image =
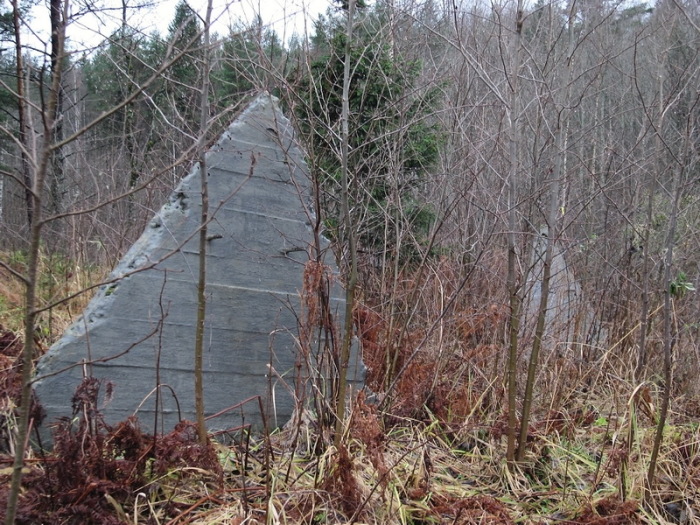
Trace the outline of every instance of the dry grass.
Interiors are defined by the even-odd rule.
[[[133,433],[127,449],[81,456],[82,444],[69,457],[58,455],[28,461],[26,494],[60,462],[85,462],[92,469],[84,484],[76,484],[64,505],[80,505],[90,496],[101,503],[102,523],[163,524],[299,524],[346,523],[394,525],[423,524],[626,524],[700,523],[700,428],[697,421],[699,402],[691,385],[675,389],[654,486],[644,502],[647,468],[654,435],[660,395],[657,383],[631,381],[633,356],[615,343],[589,360],[574,351],[544,354],[524,463],[509,467],[505,462],[506,402],[503,371],[505,313],[492,298],[498,295],[481,281],[482,301],[454,303],[451,315],[438,317],[442,310],[421,295],[424,305],[405,326],[390,321],[391,303],[364,305],[355,312],[369,370],[368,384],[381,393],[389,368],[388,355],[396,358],[394,371],[403,370],[390,396],[356,394],[340,449],[331,447],[328,430],[320,428],[312,415],[296,419],[301,425],[227,446],[213,445],[220,469],[190,453],[187,439],[172,446],[179,452],[168,459],[147,445],[154,438]],[[396,300],[411,303],[411,286],[439,289],[449,296],[450,270],[437,268],[434,282],[413,283],[409,277],[401,279],[405,289]],[[100,477],[105,465],[118,468],[126,459],[139,466],[139,478],[130,476],[127,488]],[[6,370],[14,370],[12,361],[19,345],[12,332],[6,332],[3,347]],[[67,324],[80,304],[57,307],[55,324]],[[2,279],[0,293],[15,309],[19,289]],[[52,287],[84,285],[84,278],[74,273]],[[103,443],[114,443],[114,430],[106,428]],[[4,375],[6,385],[14,385],[11,373]],[[5,477],[7,464],[1,464],[0,475]],[[680,356],[695,355],[690,348]]]
[[[248,445],[215,445],[222,476],[195,465],[177,465],[150,477],[130,493],[130,498],[108,499],[115,516],[129,523],[195,524],[266,523],[310,524],[327,523],[356,523],[397,525],[435,523],[455,524],[564,523],[616,524],[699,523],[693,507],[700,496],[700,432],[695,424],[679,422],[669,426],[660,463],[658,483],[646,505],[640,504],[654,429],[640,408],[642,401],[633,400],[604,415],[596,411],[584,414],[559,412],[538,418],[533,424],[527,460],[511,470],[505,464],[501,416],[494,412],[493,419],[467,418],[457,426],[429,416],[423,420],[390,418],[393,426],[386,426],[387,419],[361,394],[356,398],[341,449],[326,446],[322,453],[312,441],[301,440],[296,449],[289,449],[290,435],[298,429],[287,429]],[[319,435],[312,421],[303,432],[312,439]],[[596,402],[604,403],[614,393],[605,391]],[[39,464],[32,468],[41,473],[44,467]]]
[[[316,455],[311,447],[291,450],[279,446],[290,441],[284,431],[272,436],[272,450],[263,442],[247,451],[219,446],[219,455],[225,471],[224,483],[216,487],[169,486],[160,478],[160,494],[168,493],[185,507],[179,515],[169,519],[162,513],[163,497],[143,497],[137,512],[139,522],[148,523],[358,523],[396,525],[424,523],[485,524],[529,523],[588,523],[603,524],[643,523],[698,523],[700,517],[692,515],[694,502],[700,497],[700,461],[697,455],[700,436],[695,425],[676,425],[669,427],[662,457],[659,481],[647,505],[640,504],[653,432],[651,424],[641,424],[628,412],[583,421],[560,413],[557,419],[540,419],[535,424],[527,462],[508,470],[503,457],[504,445],[498,422],[466,421],[455,429],[436,419],[424,421],[403,419],[402,423],[386,429],[378,413],[360,397],[350,420],[347,439],[339,451],[330,447]]]
[[[108,269],[82,265],[59,255],[49,255],[42,252],[39,260],[38,307],[44,308],[57,303],[54,307],[41,313],[37,325],[37,334],[40,344],[49,345],[55,341],[84,309],[93,294],[90,288],[108,273]],[[15,332],[21,332],[23,324],[24,288],[22,281],[0,265],[0,327]],[[21,251],[9,253],[0,253],[0,260],[19,274],[23,274],[26,269],[26,258]],[[67,296],[72,299],[63,301]]]
[[[88,266],[84,267],[61,256],[42,253],[40,257],[40,277],[37,288],[39,308],[47,307],[67,297],[73,297],[44,311],[38,316],[35,333],[35,343],[40,353],[46,350],[65,330],[84,309],[92,295],[92,290],[81,294],[107,273],[107,269],[99,269]],[[24,307],[24,286],[21,280],[5,267],[0,266],[0,452],[13,452],[17,405],[20,397],[21,383],[21,357]],[[21,275],[26,271],[26,258],[21,251],[0,254],[0,260],[15,272]],[[33,404],[33,410],[38,408]]]

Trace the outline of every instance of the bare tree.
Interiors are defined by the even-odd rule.
[[[356,235],[351,219],[349,197],[350,193],[349,150],[349,99],[351,63],[351,53],[353,38],[353,27],[356,4],[355,0],[349,0],[348,4],[345,36],[346,40],[343,73],[342,96],[341,133],[341,215],[343,223],[343,239],[348,248],[349,262],[349,271],[346,287],[345,323],[338,365],[338,387],[336,405],[336,421],[334,442],[337,448],[341,443],[345,418],[346,396],[348,366],[353,335],[353,313],[355,302],[355,294],[357,283],[357,258]]]
[[[199,155],[199,170],[201,182],[201,222],[199,234],[199,263],[197,297],[197,316],[195,340],[195,353],[194,357],[195,367],[195,410],[197,415],[198,435],[200,443],[206,444],[208,437],[205,420],[203,364],[206,305],[206,261],[209,212],[208,175],[206,157],[206,138],[209,125],[209,78],[211,65],[210,60],[210,36],[209,29],[212,11],[212,0],[208,0],[204,22],[204,33],[203,40],[204,52],[201,68],[201,91],[199,135],[198,145]]]
[[[70,2],[62,2],[59,11],[52,5],[51,15],[53,23],[51,59],[52,65],[49,88],[39,91],[40,96],[37,100],[26,86],[23,65],[24,49],[19,38],[21,21],[18,5],[14,4],[18,74],[18,88],[15,93],[21,113],[29,107],[36,112],[36,119],[19,119],[26,125],[16,137],[8,128],[2,131],[14,140],[23,157],[24,177],[10,176],[24,184],[29,196],[28,205],[29,234],[27,240],[26,268],[22,271],[16,270],[1,260],[0,265],[24,284],[24,346],[22,352],[22,386],[12,479],[7,502],[6,523],[14,523],[25,455],[31,422],[32,397],[31,384],[33,365],[37,352],[35,341],[37,323],[42,312],[64,300],[51,297],[48,302],[38,295],[41,275],[39,266],[46,227],[58,220],[84,216],[109,207],[122,199],[151,186],[158,178],[158,171],[136,185],[127,182],[125,191],[117,185],[108,195],[98,193],[96,198],[81,200],[71,208],[57,213],[52,203],[52,160],[55,154],[94,131],[96,127],[138,99],[149,98],[148,92],[171,66],[190,50],[186,47],[176,52],[172,47],[166,49],[161,62],[151,69],[148,76],[131,90],[127,96],[116,101],[92,119],[67,132],[65,126],[65,114],[59,111],[62,100],[62,86],[64,69],[69,54],[66,48],[66,31]],[[197,143],[202,147],[206,142],[206,132],[209,128],[208,109],[208,76],[203,74],[202,98],[201,102],[203,127]],[[194,145],[183,152],[177,151],[175,165],[192,157]],[[203,71],[210,67],[207,59]],[[67,168],[61,160],[61,169]],[[32,128],[38,123],[39,129]]]
[[[31,192],[28,253],[26,275],[14,275],[21,278],[25,285],[24,336],[24,347],[22,353],[22,389],[20,403],[20,413],[17,432],[18,440],[15,452],[11,485],[9,493],[5,520],[7,525],[12,525],[15,519],[28,433],[32,399],[31,380],[34,359],[36,351],[34,340],[35,324],[37,316],[37,288],[39,276],[39,260],[42,231],[45,222],[42,209],[44,189],[48,175],[52,151],[50,138],[54,136],[61,81],[61,72],[60,68],[52,73],[51,84],[45,110],[42,116],[43,132],[46,142],[38,151],[34,151],[32,157],[33,179],[29,189]],[[65,41],[65,24],[58,23],[56,39],[57,46],[56,55],[62,58]],[[68,7],[66,3],[58,16],[62,20],[66,20]]]

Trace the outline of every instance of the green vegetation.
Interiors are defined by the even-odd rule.
[[[360,250],[379,258],[385,257],[417,262],[424,254],[430,232],[436,220],[434,209],[419,190],[437,159],[441,141],[440,131],[432,116],[439,104],[439,91],[434,87],[418,85],[422,66],[419,59],[405,59],[394,56],[382,33],[385,21],[380,10],[360,16],[356,30],[358,34],[350,46],[351,70],[349,93],[350,122],[349,167],[353,181],[350,198],[354,224],[359,234]],[[340,180],[339,137],[344,59],[346,40],[341,19],[331,16],[316,23],[310,64],[297,69],[294,82],[301,100],[294,105],[312,159],[311,168],[321,187],[323,213],[330,236],[336,239],[340,197]]]
[[[90,265],[83,267],[59,253],[49,253],[45,247],[40,256],[40,278],[38,284],[37,297],[41,308],[55,305],[37,318],[36,333],[44,345],[55,341],[80,313],[92,295],[90,287],[108,273],[109,269],[99,269]],[[13,332],[20,333],[23,320],[22,283],[7,270],[0,268],[0,327]],[[0,253],[2,260],[7,262],[10,269],[21,273],[25,271],[27,262],[26,253],[22,249],[7,253]],[[63,299],[75,295],[67,300]]]
[[[17,523],[370,523],[382,524],[473,523],[695,523],[699,518],[700,385],[698,378],[700,246],[700,8],[695,0],[642,2],[550,0],[499,2],[358,2],[353,37],[348,37],[349,2],[341,0],[314,24],[312,34],[285,40],[261,19],[235,26],[205,49],[201,16],[184,0],[177,5],[166,35],[150,34],[131,24],[132,6],[124,1],[121,22],[98,46],[77,50],[76,28],[93,29],[83,16],[98,9],[51,0],[47,6],[1,3],[0,21],[0,514],[4,514],[10,475],[19,502]],[[308,154],[318,238],[324,226],[346,285],[357,275],[357,303],[347,318],[364,354],[371,400],[355,392],[345,414],[305,413],[291,427],[264,434],[234,433],[232,444],[199,443],[187,422],[165,435],[146,436],[133,419],[110,427],[100,417],[95,393],[110,386],[88,379],[76,396],[76,420],[57,429],[56,447],[45,455],[21,452],[41,414],[31,399],[31,364],[81,312],[94,284],[120,259],[193,162],[197,145],[215,137],[245,97],[263,89],[280,96]],[[17,39],[40,27],[28,15],[45,17],[55,30],[43,46]],[[200,99],[211,56],[212,119],[200,118]],[[333,353],[326,369],[309,370],[332,384],[340,361]],[[306,327],[307,341],[335,337],[331,326]],[[345,67],[349,70],[347,131],[342,125]],[[349,201],[350,225],[343,223],[342,200]],[[530,390],[522,388],[533,351]],[[317,397],[319,412],[338,405]],[[332,418],[345,426],[333,436]],[[318,387],[308,397],[332,395]],[[117,11],[98,12],[106,20]],[[521,436],[513,431],[525,419]]]

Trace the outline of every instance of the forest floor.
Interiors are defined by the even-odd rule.
[[[295,424],[265,435],[241,432],[230,436],[226,445],[214,441],[200,446],[194,425],[184,421],[169,434],[153,436],[142,433],[135,418],[110,428],[96,411],[82,410],[82,416],[54,427],[54,449],[50,452],[31,451],[27,457],[17,523],[76,524],[306,524],[339,523],[378,524],[627,524],[700,523],[700,402],[677,393],[674,397],[660,452],[654,486],[645,493],[647,471],[656,429],[659,393],[653,383],[636,384],[613,374],[597,374],[594,382],[584,380],[596,366],[582,372],[555,366],[551,376],[540,377],[541,393],[533,413],[524,461],[509,467],[506,461],[507,399],[499,380],[492,381],[494,352],[502,350],[491,346],[459,351],[436,367],[430,355],[415,360],[406,381],[398,384],[392,402],[381,410],[376,397],[355,392],[340,447],[334,447],[331,432],[305,411]],[[17,360],[22,345],[15,320],[19,306],[16,291],[5,289],[0,278],[0,323],[13,328],[0,330],[0,515],[4,509],[10,477],[20,370]],[[90,407],[99,386],[87,380],[76,394],[77,406]],[[380,346],[365,345],[367,365],[383,359]],[[56,313],[66,324],[71,315]]]

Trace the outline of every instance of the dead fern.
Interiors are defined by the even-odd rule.
[[[54,427],[53,436],[54,444],[53,451],[45,456],[40,465],[32,467],[23,480],[24,491],[19,503],[18,524],[52,523],[63,524],[110,524],[124,523],[116,515],[115,506],[123,511],[131,506],[137,493],[145,491],[152,495],[162,487],[149,481],[154,477],[167,475],[173,479],[190,480],[195,476],[204,481],[222,482],[222,470],[212,443],[199,444],[194,424],[186,421],[180,422],[172,432],[156,439],[140,430],[137,418],[132,417],[112,427],[105,423],[97,405],[101,390],[105,383],[93,378],[86,378],[77,389],[72,399],[75,424],[69,419],[63,419]],[[0,484],[0,513],[5,508],[7,483]],[[167,513],[175,515],[180,511],[179,507],[166,500]]]

